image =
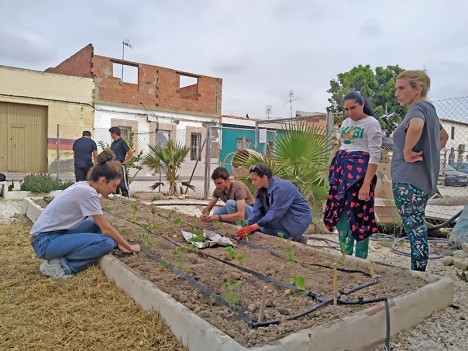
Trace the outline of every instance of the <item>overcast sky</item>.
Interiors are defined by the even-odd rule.
[[[222,113],[228,115],[264,118],[267,104],[272,106],[272,117],[289,117],[289,90],[294,91],[293,111],[324,111],[328,104],[330,82],[339,73],[346,72],[356,65],[370,64],[372,68],[396,64],[405,69],[427,69],[433,82],[429,97],[435,99],[468,96],[468,1],[464,0],[252,0],[111,0],[81,0],[77,1],[55,0],[0,0],[0,65],[18,67],[42,71],[61,62],[88,44],[93,43],[95,55],[122,58],[122,40],[129,39],[134,48],[126,48],[125,59],[224,79]]]

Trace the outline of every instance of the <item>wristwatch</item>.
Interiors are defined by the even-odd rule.
[[[219,221],[222,221],[222,218],[220,213],[218,216]]]

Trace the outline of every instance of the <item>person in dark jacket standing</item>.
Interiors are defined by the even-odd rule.
[[[86,177],[93,164],[91,154],[94,159],[94,164],[97,164],[97,156],[98,156],[96,143],[91,139],[91,133],[88,131],[83,131],[82,137],[74,141],[72,148],[74,153],[74,170],[76,182],[82,181],[86,181]]]
[[[120,183],[116,190],[117,194],[121,193],[125,197],[129,197],[129,188],[126,173],[126,169],[125,164],[132,158],[133,154],[133,150],[129,148],[128,144],[121,137],[121,132],[119,127],[111,127],[109,130],[111,137],[113,141],[111,145],[111,149],[116,156],[116,160],[121,162],[123,170],[123,175]]]
[[[263,233],[276,236],[281,233],[284,238],[288,239],[292,237],[295,241],[303,242],[303,235],[310,225],[312,221],[309,205],[297,188],[291,182],[272,176],[272,172],[268,165],[260,163],[252,166],[249,170],[253,185],[257,188],[257,193],[254,205],[248,219],[248,226],[240,229],[237,233],[237,240],[242,239],[247,235],[257,230]]]

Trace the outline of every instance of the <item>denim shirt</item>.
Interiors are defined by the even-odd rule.
[[[306,231],[312,221],[309,205],[297,188],[290,182],[273,176],[269,181],[268,189],[259,189],[253,209],[249,215],[248,224],[250,225],[255,223],[261,227],[275,227],[275,224],[279,224],[288,229],[289,233],[293,236],[295,240],[299,240],[304,232]]]

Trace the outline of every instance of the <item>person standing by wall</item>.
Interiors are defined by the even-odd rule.
[[[115,153],[116,158],[122,165],[123,173],[121,181],[119,185],[116,190],[117,194],[121,193],[125,197],[129,197],[129,189],[126,170],[125,164],[131,159],[134,153],[129,147],[125,140],[121,138],[121,132],[119,127],[111,127],[109,130],[111,137],[113,141],[111,145],[111,150]]]
[[[312,222],[312,218],[309,205],[305,199],[295,186],[291,182],[272,176],[272,171],[268,165],[260,163],[250,167],[249,174],[253,184],[257,189],[257,193],[253,209],[250,214],[247,227],[239,229],[237,233],[237,240],[243,239],[247,235],[257,230],[263,233],[275,236],[282,235],[286,239],[292,238],[296,241],[303,242],[303,235]]]
[[[377,181],[376,171],[381,157],[382,132],[380,123],[373,117],[374,113],[368,102],[360,92],[352,91],[344,96],[344,110],[348,117],[343,122],[340,128],[340,148],[336,153],[331,163],[329,174],[330,189],[324,214],[324,223],[329,231],[333,231],[336,226],[338,232],[341,250],[342,254],[353,255],[355,240],[356,246],[355,256],[366,259],[368,255],[369,237],[378,230],[374,211],[374,193]]]
[[[74,170],[76,182],[82,181],[86,181],[86,177],[89,171],[93,165],[92,156],[94,160],[94,164],[97,164],[97,156],[98,156],[96,143],[91,139],[91,133],[88,131],[83,131],[82,137],[74,141],[72,148],[74,153]]]
[[[214,190],[212,198],[208,204],[203,210],[201,220],[211,222],[218,220],[221,221],[234,223],[243,219],[248,219],[253,205],[255,201],[247,186],[242,182],[235,180],[231,180],[229,173],[225,167],[218,167],[213,172],[211,177],[217,189]],[[225,206],[216,209],[211,216],[209,215],[211,210],[216,204],[219,199],[225,202]]]
[[[434,106],[425,100],[430,87],[430,79],[424,70],[411,70],[401,72],[397,78],[395,95],[401,106],[410,106],[402,122],[395,130],[393,136],[393,153],[391,167],[391,173],[395,203],[410,241],[411,249],[411,270],[425,271],[429,256],[427,238],[427,228],[425,222],[425,210],[429,197],[435,192],[440,168],[440,149],[444,147],[448,139],[448,135],[440,123]]]

